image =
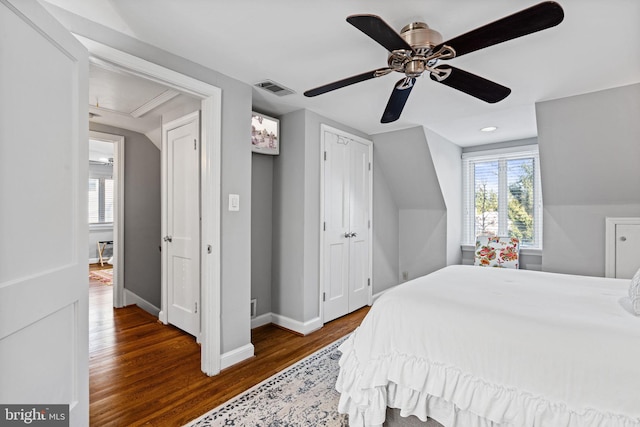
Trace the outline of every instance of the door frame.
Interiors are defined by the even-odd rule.
[[[201,308],[201,370],[209,376],[220,373],[220,360],[221,340],[220,323],[221,301],[220,295],[221,283],[220,229],[221,219],[221,128],[222,92],[220,88],[121,51],[90,39],[74,34],[89,51],[89,60],[102,67],[111,67],[164,85],[195,97],[201,100],[201,109],[200,192],[201,208],[200,255],[202,260],[200,274]]]
[[[640,218],[636,217],[605,217],[605,277],[612,278],[616,278],[616,225],[640,225]]]
[[[319,266],[319,311],[320,323],[324,325],[324,303],[323,299],[324,285],[324,253],[325,235],[324,231],[325,217],[324,211],[325,183],[324,152],[326,151],[325,132],[328,131],[345,138],[367,145],[369,149],[369,157],[371,165],[369,180],[369,206],[368,206],[371,223],[368,229],[369,253],[368,274],[371,279],[371,283],[368,292],[368,305],[372,305],[372,299],[373,279],[372,275],[373,257],[372,246],[374,221],[373,214],[373,142],[368,140],[322,123],[320,126],[320,211],[320,221],[319,225],[320,229]]]
[[[119,308],[124,307],[124,267],[125,263],[124,250],[124,160],[125,152],[124,148],[125,140],[124,136],[94,131],[89,131],[89,139],[113,143],[114,149],[113,177],[114,181],[114,210],[113,233],[113,304],[114,308]]]

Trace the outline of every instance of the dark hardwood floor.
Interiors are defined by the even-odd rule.
[[[154,317],[136,306],[119,309],[112,309],[112,288],[92,280],[90,284],[89,336],[90,400],[90,422],[92,426],[181,426],[205,413],[281,370],[354,330],[360,323],[368,311],[367,307],[328,323],[320,330],[303,337],[271,325],[263,326],[252,330],[252,342],[255,348],[255,357],[223,370],[218,376],[208,377],[200,371],[200,347],[191,336],[172,326],[163,325]]]

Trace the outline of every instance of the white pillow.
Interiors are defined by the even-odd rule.
[[[632,307],[636,315],[640,315],[640,270],[639,268],[633,277],[630,284],[629,291],[629,296],[631,300]]]

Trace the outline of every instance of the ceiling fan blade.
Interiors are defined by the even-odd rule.
[[[533,6],[473,30],[440,44],[432,49],[435,53],[445,45],[455,49],[455,57],[526,35],[552,27],[562,22],[564,15],[563,9],[557,2],[547,1]]]
[[[501,101],[511,93],[511,89],[471,73],[448,65],[443,65],[434,68],[440,72],[438,73],[431,72],[430,77],[433,80],[489,103],[495,103]]]
[[[402,49],[410,51],[414,50],[399,34],[377,15],[363,14],[365,15],[351,15],[345,20],[377,42],[390,52]]]
[[[406,77],[397,82],[389,99],[381,120],[381,123],[389,123],[398,120],[402,112],[416,80],[415,78]]]
[[[385,75],[393,71],[389,68],[382,68],[380,69],[374,70],[340,80],[315,88],[305,91],[304,95],[308,97],[313,97],[319,95],[344,87]]]

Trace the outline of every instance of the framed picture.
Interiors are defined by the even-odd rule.
[[[259,113],[253,112],[251,122],[251,143],[252,151],[257,153],[271,155],[279,155],[280,137],[280,120]]]

